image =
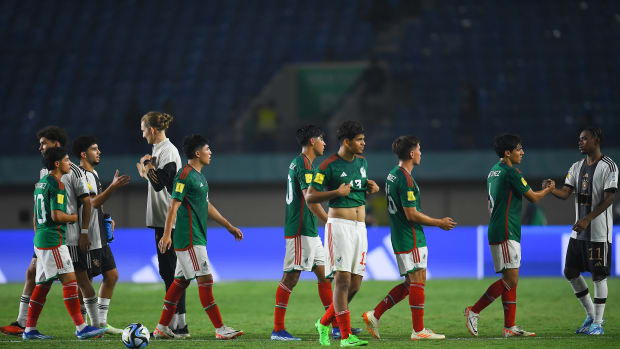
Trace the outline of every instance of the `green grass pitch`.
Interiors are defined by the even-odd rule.
[[[536,332],[536,338],[500,338],[504,320],[500,301],[496,301],[481,314],[479,327],[480,337],[474,338],[467,331],[464,324],[463,308],[476,301],[494,279],[430,280],[426,288],[425,326],[447,336],[447,340],[431,342],[413,342],[409,340],[412,326],[407,299],[385,313],[381,320],[381,341],[372,339],[365,330],[360,337],[370,340],[369,346],[393,348],[418,347],[482,348],[490,347],[523,348],[527,347],[564,348],[589,348],[620,347],[620,278],[609,278],[609,298],[606,309],[605,335],[599,337],[575,335],[574,331],[584,319],[584,312],[574,296],[567,282],[560,278],[522,278],[518,288],[517,323],[527,330]],[[249,348],[318,347],[317,336],[313,324],[323,313],[315,282],[308,281],[300,282],[290,298],[286,321],[288,331],[302,338],[301,342],[270,342],[269,337],[273,324],[273,308],[277,282],[222,282],[214,285],[214,295],[222,313],[225,324],[244,330],[245,335],[234,341],[215,341],[213,328],[200,304],[195,283],[189,287],[187,295],[187,316],[191,339],[168,341],[151,341],[149,348],[222,347]],[[101,339],[78,341],[74,335],[75,329],[63,304],[60,284],[55,283],[49,295],[38,325],[39,331],[55,337],[52,341],[22,342],[20,338],[0,335],[0,347],[31,348],[124,348],[119,336],[107,335]],[[163,284],[132,284],[122,283],[117,286],[111,305],[108,320],[113,326],[122,327],[131,322],[141,322],[152,330],[159,319],[163,296]],[[361,313],[374,307],[396,283],[392,282],[366,281],[350,306],[353,327],[363,327]],[[0,285],[0,323],[4,325],[15,320],[22,284]],[[332,340],[332,346],[337,346],[340,341]]]

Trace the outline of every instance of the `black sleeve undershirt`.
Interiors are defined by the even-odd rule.
[[[165,188],[171,193],[173,181],[177,171],[175,162],[171,162],[166,164],[163,168],[159,169],[150,169],[147,173],[147,177],[152,185],[155,191],[158,192]]]

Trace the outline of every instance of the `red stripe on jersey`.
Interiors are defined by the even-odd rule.
[[[189,246],[193,246],[193,236],[192,225],[192,221],[191,208],[187,199],[188,198],[185,198],[186,204],[187,202],[187,207],[189,218]]]
[[[507,205],[506,214],[505,233],[505,237],[507,241],[509,237],[509,214],[510,206],[512,195],[512,191],[510,191],[508,200]]]
[[[404,173],[407,180],[407,183],[408,187],[413,187],[413,180],[411,176],[404,168],[400,167],[400,170]]]
[[[321,163],[320,168],[321,170],[325,170],[329,164],[339,159],[338,155],[337,154],[333,154],[335,155],[332,155],[326,159]]]
[[[179,177],[179,178],[185,180],[187,176],[190,171],[191,171],[191,167],[188,165],[186,165]]]
[[[302,153],[302,155],[304,162],[305,168],[306,170],[310,170],[311,168],[309,159],[304,155]]]

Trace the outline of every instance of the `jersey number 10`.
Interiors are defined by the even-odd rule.
[[[45,203],[44,198],[42,194],[37,194],[34,196],[35,204],[35,211],[36,219],[38,224],[44,224],[46,221],[46,216]]]

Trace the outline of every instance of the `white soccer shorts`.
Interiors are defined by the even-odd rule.
[[[396,259],[398,266],[400,275],[404,276],[413,271],[427,268],[428,250],[426,246],[418,248],[415,248],[411,251],[407,253],[403,253],[395,254]]]
[[[517,269],[520,267],[521,257],[521,247],[519,242],[512,240],[508,240],[498,244],[494,244],[490,245],[491,253],[493,260],[495,272],[499,273],[506,269]]]
[[[333,277],[334,271],[344,271],[363,276],[365,271],[367,248],[368,250],[367,233],[365,223],[349,220],[329,217],[326,224],[325,231],[325,253],[327,257],[326,270],[326,277]]]
[[[312,271],[314,266],[321,266],[325,265],[325,254],[321,240],[319,236],[313,237],[298,235],[298,236],[286,239],[286,251],[283,268],[284,272],[289,272],[294,270],[307,271]]]
[[[46,249],[40,249],[35,246],[34,250],[37,257],[36,274],[36,283],[43,283],[56,278],[60,275],[74,272],[73,263],[71,259],[68,247],[65,245],[61,245],[57,247]]]
[[[199,276],[203,276],[211,274],[210,265],[205,245],[194,245],[184,250],[176,250],[177,261],[175,271],[175,278],[181,277],[187,280],[191,280]]]

